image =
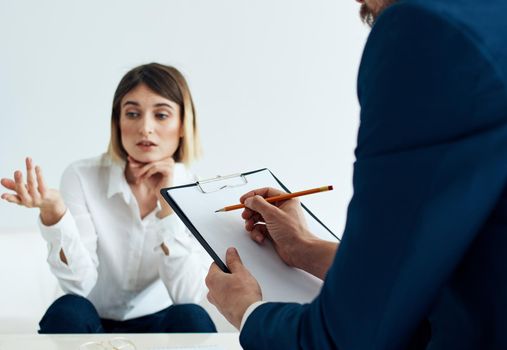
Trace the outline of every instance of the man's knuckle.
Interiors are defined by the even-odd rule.
[[[205,282],[206,286],[210,287],[211,288],[213,284],[212,272],[210,272],[205,279]]]

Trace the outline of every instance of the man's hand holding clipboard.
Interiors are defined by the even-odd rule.
[[[322,279],[325,273],[331,264],[337,248],[336,244],[320,240],[309,231],[306,222],[300,202],[294,198],[303,194],[315,193],[332,188],[331,186],[313,190],[290,194],[271,188],[263,188],[251,191],[241,197],[240,201],[245,207],[241,215],[245,222],[245,229],[250,233],[250,237],[259,244],[264,244],[267,239],[272,243],[279,256],[287,265],[305,270]],[[225,273],[214,263],[210,268],[206,281],[209,290],[208,298],[231,323],[239,329],[244,314],[248,307],[254,303],[262,300],[262,292],[255,278],[243,265],[236,249],[229,248],[226,255],[227,265],[231,273]],[[327,244],[326,254],[322,256],[321,243]],[[312,252],[319,256],[312,256]],[[314,250],[311,246],[319,248]]]

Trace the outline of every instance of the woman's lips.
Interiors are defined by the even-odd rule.
[[[154,143],[150,141],[141,141],[136,144],[136,146],[139,148],[144,151],[150,151],[154,149],[154,148],[158,146]]]
[[[154,150],[156,146],[148,146],[138,145],[138,147],[141,151],[145,152],[149,152]]]

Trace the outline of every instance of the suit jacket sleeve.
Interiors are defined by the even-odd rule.
[[[507,114],[505,86],[487,52],[464,26],[450,18],[413,3],[393,5],[380,16],[372,31],[365,49],[359,77],[358,91],[361,107],[361,120],[354,169],[354,194],[350,204],[343,240],[319,296],[309,305],[269,303],[260,306],[247,318],[240,339],[244,349],[397,349],[407,345],[420,322],[428,313],[440,290],[461,260],[500,196],[507,176]]]

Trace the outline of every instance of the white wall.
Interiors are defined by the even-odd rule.
[[[358,7],[354,0],[152,0],[138,1],[0,0],[0,98],[1,104],[0,177],[11,177],[13,171],[22,167],[24,157],[29,155],[42,166],[50,186],[57,187],[62,170],[72,161],[101,154],[108,144],[110,109],[114,90],[122,75],[133,66],[154,61],[174,65],[182,70],[188,79],[196,103],[206,157],[193,168],[202,178],[268,167],[294,191],[333,183],[336,191],[303,199],[338,235],[345,224],[346,207],[352,193],[351,179],[354,147],[358,123],[358,108],[355,91],[357,70],[367,31],[357,18]],[[37,212],[0,202],[0,229],[35,228]]]

